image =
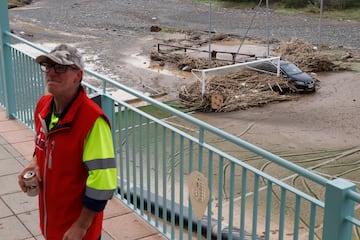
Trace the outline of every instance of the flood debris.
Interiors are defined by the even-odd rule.
[[[299,97],[299,95],[293,94],[295,88],[286,79],[277,77],[272,75],[261,74],[253,71],[242,71],[244,72],[223,76],[214,77],[208,80],[205,85],[205,91],[202,95],[202,83],[198,81],[190,85],[184,86],[180,89],[179,96],[180,102],[187,108],[189,108],[195,111],[208,112],[227,112],[247,109],[251,107],[257,107],[262,106],[271,102],[289,101]]]
[[[294,38],[287,42],[282,42],[273,50],[274,54],[273,55],[279,56],[283,59],[285,59],[292,62],[305,72],[311,72],[336,71],[341,70],[340,62],[334,62],[326,55],[324,55],[317,51],[316,47],[298,38]]]
[[[8,0],[8,9],[19,7],[21,7],[25,5],[33,3],[32,2],[32,0]]]
[[[173,53],[152,51],[150,54],[150,59],[153,61],[157,61],[160,66],[168,65],[173,66],[175,66],[176,69],[189,72],[193,69],[207,69],[208,67],[208,59],[204,58],[191,56],[186,54]],[[211,67],[216,67],[228,65],[228,63],[221,61],[212,60],[211,63]]]
[[[299,98],[302,94],[297,94],[296,88],[292,84],[284,78],[242,69],[241,71],[226,75],[214,76],[205,80],[205,91],[202,91],[202,82],[199,81],[182,87],[179,92],[179,100],[185,107],[193,110],[205,112],[227,112],[247,109],[251,107],[258,107],[273,102],[287,101]],[[299,39],[294,38],[287,42],[278,42],[271,55],[280,57],[294,63],[304,71],[310,73],[315,79],[319,86],[319,81],[316,77],[316,72],[327,71],[336,71],[341,69],[340,64],[333,61],[327,56],[319,53],[313,45]],[[197,57],[190,55],[183,51],[180,54],[179,50],[183,50],[184,39],[179,40],[167,40],[166,43],[178,44],[179,48],[170,48],[163,51],[153,51],[150,56],[152,61],[158,62],[160,66],[175,66],[178,70],[189,71],[193,69],[208,69],[208,59]],[[186,40],[186,46],[193,47],[201,42],[201,46],[205,41],[201,36],[195,39],[193,32]],[[227,65],[232,63],[212,59],[211,64],[212,68]],[[221,35],[220,41],[231,38]]]

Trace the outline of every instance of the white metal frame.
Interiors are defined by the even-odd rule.
[[[206,78],[206,74],[207,72],[211,72],[221,70],[238,67],[248,65],[252,65],[255,63],[266,62],[270,61],[277,60],[277,77],[281,76],[280,75],[280,57],[269,57],[267,58],[261,58],[257,60],[249,62],[240,63],[229,65],[218,67],[206,69],[192,69],[191,72],[195,77],[197,80],[201,81],[202,85],[202,86],[201,92],[203,96],[205,92]],[[201,79],[197,74],[197,73],[201,73]]]

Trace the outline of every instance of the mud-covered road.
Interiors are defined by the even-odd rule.
[[[119,38],[120,40],[128,35],[149,33],[150,26],[155,25],[171,28],[187,30],[197,30],[206,31],[210,29],[209,19],[210,5],[192,3],[188,1],[178,0],[105,0],[101,1],[91,0],[38,0],[23,8],[14,9],[10,11],[11,19],[32,23],[44,28],[99,37],[106,41],[112,38]],[[211,7],[211,30],[213,31],[244,36],[251,22],[253,15],[256,14],[253,24],[248,33],[249,37],[261,39],[266,39],[266,27],[268,22],[270,39],[287,40],[293,37],[301,38],[316,45],[319,40],[319,19],[309,17],[280,14],[270,11],[268,15],[269,22],[266,18],[265,9],[250,9],[246,10]],[[323,19],[321,39],[324,44],[354,48],[360,48],[360,23],[355,21]]]
[[[170,32],[150,33],[150,26],[157,25],[164,29],[195,30],[207,31],[209,27],[209,6],[178,0],[106,0],[102,1],[90,0],[38,0],[27,6],[10,10],[11,26],[15,33],[48,48],[59,42],[68,42],[79,47],[85,54],[86,66],[102,73],[128,86],[138,89],[148,86],[161,92],[176,93],[179,87],[189,81],[188,77],[166,74],[148,69],[148,52],[156,47],[157,40],[174,37]],[[322,150],[360,148],[360,72],[325,73],[319,74],[321,88],[314,94],[305,96],[295,101],[273,104],[260,108],[254,108],[244,111],[216,114],[197,114],[197,117],[237,136],[248,128],[242,138],[273,152],[302,153]],[[269,24],[271,39],[286,40],[295,37],[306,40],[316,45],[318,41],[318,19],[302,16],[290,16],[271,12]],[[352,49],[358,52],[360,48],[360,23],[353,21],[323,19],[322,43],[335,47],[340,47]],[[219,32],[244,36],[255,10],[238,10],[212,7],[212,30]],[[266,40],[265,13],[262,9],[257,14],[253,25],[248,33],[249,37]],[[331,171],[325,170],[324,174],[339,175],[359,183],[359,169],[348,173],[346,169],[341,168],[339,173],[334,166]],[[359,159],[359,150],[347,158],[340,160],[345,162]]]
[[[49,50],[56,43],[67,42],[79,47],[85,53],[86,66],[128,86],[141,90],[142,86],[150,86],[159,92],[176,93],[181,85],[188,82],[187,76],[172,76],[141,70],[149,65],[148,52],[155,48],[158,39],[172,38],[171,34],[174,30],[183,31],[206,31],[211,30],[219,33],[234,34],[243,37],[246,33],[249,38],[265,40],[267,35],[266,27],[268,22],[269,40],[279,40],[286,41],[296,37],[307,41],[317,46],[319,42],[319,19],[302,16],[293,16],[269,12],[269,21],[266,20],[265,9],[250,9],[246,10],[211,7],[211,24],[209,24],[210,9],[209,5],[180,0],[106,0],[102,1],[90,0],[36,0],[31,4],[23,7],[10,9],[11,28],[17,34],[42,45]],[[323,19],[321,39],[323,44],[335,47],[340,47],[355,49],[360,49],[360,23],[355,21]],[[150,27],[154,25],[159,26],[164,30],[157,33],[150,32]],[[255,16],[253,23],[250,28],[253,16]],[[186,37],[185,33],[180,37]]]

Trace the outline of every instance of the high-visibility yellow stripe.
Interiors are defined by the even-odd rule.
[[[93,127],[87,137],[85,141],[84,151],[83,156],[83,161],[87,161],[89,160],[107,158],[114,158],[114,151],[111,132],[110,128],[107,122],[100,116],[95,122]]]
[[[116,168],[111,168],[107,169],[104,169],[89,171],[89,175],[86,184],[89,187],[100,190],[111,190],[115,189],[117,185],[116,180]]]

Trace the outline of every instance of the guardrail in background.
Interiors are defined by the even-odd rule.
[[[88,69],[83,83],[88,93],[95,97],[111,120],[115,147],[118,172],[118,191],[116,196],[129,206],[167,237],[173,239],[193,239],[337,239],[348,240],[358,238],[360,220],[353,215],[360,201],[360,195],[355,192],[355,184],[342,179],[327,179],[188,115],[142,94]],[[19,43],[44,52],[45,50],[11,33],[6,25],[2,23],[1,67],[0,92],[5,94],[6,98],[0,97],[0,105],[7,110],[9,117],[18,119],[29,127],[34,129],[32,113],[37,100],[44,91],[44,79],[33,57],[17,47]],[[114,90],[120,90],[132,95],[145,103],[145,107],[137,108],[113,95]],[[198,202],[207,204],[207,209],[200,220],[195,216],[190,198],[191,194]],[[259,164],[276,164],[275,170],[281,176],[277,178],[255,167]],[[85,81],[90,77],[95,78],[102,82],[102,87],[98,89]],[[189,175],[195,172],[199,174],[194,188],[189,187]],[[300,181],[307,182],[301,188],[290,183]],[[204,196],[208,193],[210,197],[208,203]],[[0,10],[0,17],[4,11]]]

